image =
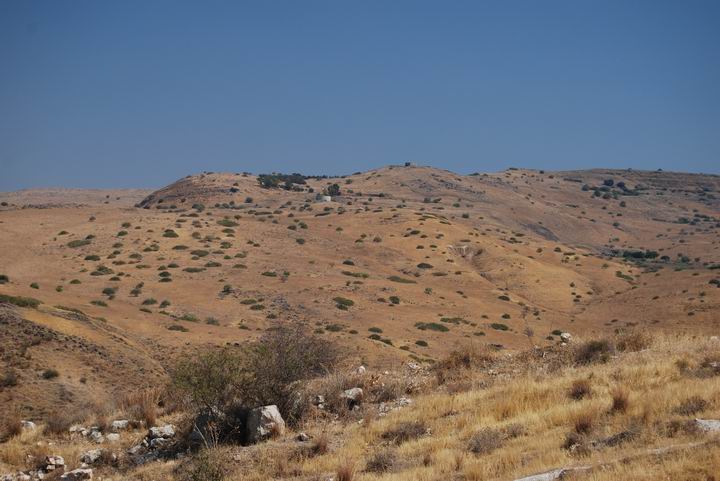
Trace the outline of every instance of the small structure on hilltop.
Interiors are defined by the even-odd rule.
[[[332,200],[332,196],[324,194],[325,193],[317,193],[314,199],[318,202],[331,202]]]

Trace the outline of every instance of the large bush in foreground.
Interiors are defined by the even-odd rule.
[[[172,375],[173,385],[184,395],[196,411],[220,413],[227,415],[259,406],[271,404],[276,404],[285,418],[290,422],[297,421],[300,413],[294,403],[294,394],[302,381],[325,374],[333,368],[339,358],[339,351],[334,344],[311,334],[300,326],[283,325],[272,326],[260,339],[245,346],[219,348],[184,358],[178,364]]]

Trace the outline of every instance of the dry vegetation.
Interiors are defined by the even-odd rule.
[[[47,191],[0,193],[0,473],[37,466],[44,454],[60,454],[76,467],[81,453],[98,445],[67,433],[76,422],[107,429],[114,419],[127,418],[133,423],[95,467],[105,479],[234,479],[361,480],[511,479],[553,468],[586,466],[565,476],[586,479],[712,479],[720,471],[714,435],[697,430],[693,418],[719,418],[720,349],[710,337],[720,330],[720,180],[717,176],[610,170],[551,172],[519,170],[465,176],[427,167],[393,166],[337,178],[202,172],[154,192]],[[276,403],[290,428],[261,444],[246,447],[237,427],[251,407]],[[142,440],[148,427],[172,422],[179,430],[168,456],[136,467],[125,451]],[[201,451],[188,439],[193,419],[204,411],[214,413]],[[363,395],[350,404],[343,391],[361,387]],[[33,432],[22,429],[22,420],[36,421],[43,429]],[[193,456],[176,457],[192,447]]]
[[[453,479],[463,480],[512,479],[557,468],[583,467],[573,475],[578,479],[608,480],[615,479],[710,479],[720,471],[719,433],[705,432],[694,423],[694,417],[720,419],[720,373],[703,368],[720,354],[720,341],[706,337],[656,336],[640,350],[628,349],[588,363],[583,355],[596,340],[560,347],[530,350],[511,355],[478,353],[481,363],[457,362],[473,350],[469,347],[428,371],[351,374],[338,373],[297,384],[296,389],[318,389],[322,384],[342,391],[347,385],[379,385],[403,379],[407,384],[423,379],[410,404],[385,414],[377,397],[369,396],[356,410],[305,411],[291,429],[266,442],[246,447],[230,439],[185,458],[154,462],[137,468],[125,458],[124,450],[142,437],[143,430],[131,431],[120,445],[107,446],[120,457],[97,468],[106,479],[143,479],[244,480],[283,479],[420,480]],[[24,433],[12,427],[0,449],[0,460],[6,468],[20,469],[46,453],[61,454],[71,462],[90,446],[47,424],[44,433]],[[147,393],[125,401],[123,408],[112,413],[100,411],[92,421],[128,416],[134,419],[147,415],[148,405],[158,409],[160,423],[171,421],[180,426],[191,408],[157,408],[158,393]],[[466,388],[458,391],[442,380],[464,378]],[[629,338],[603,339],[604,343],[621,346]],[[308,442],[295,439],[300,431],[308,433]],[[212,379],[213,368],[206,373]]]

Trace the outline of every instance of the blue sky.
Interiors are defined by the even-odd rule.
[[[461,172],[496,171],[511,166],[547,169],[610,167],[720,173],[720,1],[552,1],[296,1],[68,1],[5,0],[0,3],[0,191],[42,186],[93,187],[156,187],[198,171],[290,171],[341,174],[409,160]]]

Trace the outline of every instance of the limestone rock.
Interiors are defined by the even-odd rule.
[[[247,426],[247,440],[253,443],[266,439],[275,433],[282,434],[285,428],[285,423],[276,405],[270,405],[252,409],[248,415]]]
[[[163,438],[171,438],[175,436],[175,431],[173,425],[167,425],[160,427],[154,427],[150,428],[148,436],[150,439]]]
[[[93,479],[93,470],[88,468],[82,468],[73,470],[62,475],[60,478],[61,481],[76,481],[89,480]]]
[[[129,421],[127,420],[114,420],[111,425],[111,429],[114,431],[118,431],[128,429],[129,425]]]

